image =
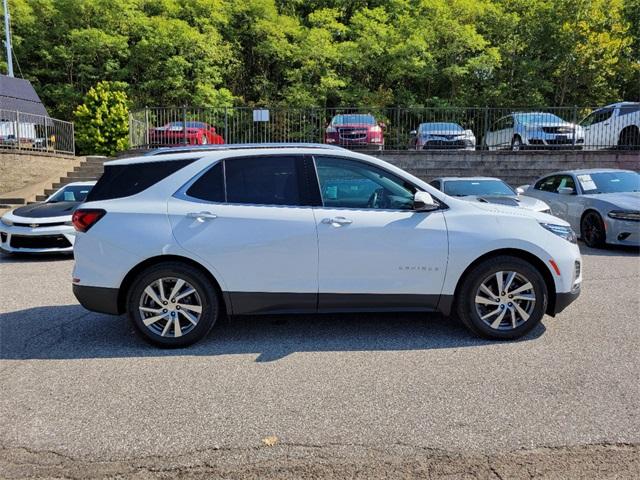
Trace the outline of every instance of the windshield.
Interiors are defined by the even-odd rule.
[[[601,172],[586,174],[578,174],[577,178],[582,188],[584,194],[616,193],[621,192],[640,192],[640,174],[633,172],[623,172]]]
[[[459,125],[455,123],[445,123],[438,122],[434,123],[421,123],[418,130],[422,133],[433,131],[439,131],[450,132],[455,133],[463,131],[463,128]]]
[[[92,187],[92,185],[83,185],[81,186],[68,186],[51,197],[48,203],[64,202],[84,202],[88,194]]]
[[[451,196],[458,196],[462,197],[467,196],[499,196],[506,195],[513,196],[517,194],[506,184],[499,180],[454,180],[444,182],[444,192]]]
[[[201,122],[196,122],[188,121],[184,123],[182,122],[170,122],[167,126],[174,128],[182,128],[184,124],[188,128],[206,128],[206,124]]]
[[[337,115],[332,119],[331,123],[334,125],[359,124],[376,125],[376,120],[372,115],[368,114],[349,114],[345,115]]]
[[[534,113],[518,113],[514,115],[518,122],[526,124],[531,123],[537,124],[540,123],[564,123],[563,119],[553,114],[549,113]]]

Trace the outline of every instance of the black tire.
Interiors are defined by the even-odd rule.
[[[214,286],[211,282],[202,272],[195,268],[179,262],[168,262],[153,266],[141,272],[133,282],[127,296],[127,316],[144,339],[157,346],[167,348],[185,347],[199,341],[207,335],[218,319],[220,311],[218,295]],[[160,279],[178,279],[183,280],[195,290],[195,294],[188,295],[183,301],[201,307],[201,311],[195,325],[186,320],[186,314],[194,315],[192,311],[182,312],[169,310],[169,315],[173,313],[178,318],[177,329],[174,321],[167,332],[167,336],[163,336],[158,330],[169,321],[169,317],[154,322],[153,327],[149,327],[144,324],[143,314],[139,309],[144,297],[148,299],[145,289]],[[178,335],[178,330],[182,330],[181,324],[187,326],[186,333]],[[167,306],[170,310],[173,304],[179,311],[181,306],[174,303]],[[171,286],[171,280],[162,284]],[[166,291],[166,299],[171,295]]]
[[[463,279],[455,300],[455,313],[458,319],[473,333],[481,337],[500,340],[509,340],[521,337],[536,327],[541,321],[547,309],[548,297],[548,290],[543,277],[536,267],[521,258],[505,255],[487,259],[475,266]],[[514,272],[533,286],[531,290],[535,297],[535,302],[529,304],[528,319],[519,318],[522,323],[516,323],[515,329],[507,325],[511,320],[511,308],[505,305],[501,307],[496,305],[496,308],[507,308],[501,324],[497,328],[493,328],[481,318],[476,301],[476,296],[483,283],[494,274],[501,272]],[[526,306],[526,301],[522,305]]]
[[[512,140],[511,145],[511,150],[514,151],[520,151],[524,150],[524,145],[522,142],[522,140],[519,135],[515,135]]]
[[[626,127],[620,134],[618,144],[618,148],[624,150],[631,150],[640,149],[640,129],[633,127]]]
[[[606,242],[606,233],[604,223],[600,215],[594,211],[590,211],[582,216],[580,227],[581,238],[586,245],[592,248],[602,248]]]

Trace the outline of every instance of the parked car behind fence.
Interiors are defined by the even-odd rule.
[[[363,148],[361,144],[342,139],[337,141],[335,133],[327,130],[336,126],[331,124],[333,119],[352,118],[373,118],[371,125],[365,126],[367,138],[373,138],[376,132],[370,131],[380,126],[382,138],[380,143],[362,142],[365,146],[382,145],[385,150],[406,150],[416,139],[412,134],[422,124],[454,124],[466,132],[467,139],[471,139],[470,131],[476,139],[476,149],[484,148],[486,136],[492,136],[488,143],[493,147],[511,149],[515,134],[520,135],[520,143],[514,142],[516,149],[524,148],[531,149],[619,148],[618,143],[597,139],[585,145],[583,127],[578,122],[596,109],[589,107],[509,108],[474,107],[394,107],[388,108],[366,107],[317,108],[251,107],[204,108],[176,107],[172,108],[147,108],[130,112],[130,144],[132,148],[146,148],[152,144],[153,131],[170,123],[203,122],[215,128],[216,132],[229,144],[262,143],[323,143],[328,141],[341,146]],[[498,133],[497,122],[514,115],[526,120],[526,134],[511,127],[510,136]],[[640,148],[640,140],[632,135],[625,137],[625,148]]]

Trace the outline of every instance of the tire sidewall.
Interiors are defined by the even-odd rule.
[[[500,339],[508,340],[518,338],[529,332],[540,323],[547,309],[548,293],[544,279],[539,271],[526,261],[517,257],[504,256],[491,258],[476,266],[467,276],[464,281],[457,304],[457,314],[464,324],[475,333],[485,338]],[[536,304],[528,320],[516,328],[508,330],[494,330],[480,318],[476,310],[475,301],[475,296],[482,282],[488,277],[499,271],[514,271],[524,276],[533,285],[536,298]]]
[[[603,221],[601,217],[598,213],[593,212],[589,212],[584,215],[581,221],[581,237],[585,244],[591,248],[597,248],[601,247],[605,244],[606,238],[606,234],[604,230],[604,226]],[[586,222],[589,217],[593,217],[596,221],[600,232],[600,236],[594,241],[587,239],[585,232],[585,228]]]
[[[219,315],[219,300],[214,288],[210,281],[199,271],[191,267],[177,263],[153,266],[143,272],[134,280],[127,296],[127,310],[129,319],[146,341],[158,346],[168,348],[176,348],[190,345],[204,338],[214,325]],[[201,299],[203,310],[197,325],[187,334],[177,338],[173,337],[162,337],[152,332],[144,325],[138,308],[140,299],[145,288],[156,280],[165,277],[174,277],[183,279],[193,286]]]

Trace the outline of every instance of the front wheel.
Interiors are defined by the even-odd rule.
[[[539,324],[547,308],[548,296],[547,288],[541,273],[530,263],[518,257],[501,256],[488,259],[475,266],[464,279],[456,299],[456,314],[465,326],[475,334],[486,338],[497,339],[516,339],[529,332]]]
[[[604,224],[599,214],[592,210],[583,216],[580,227],[582,240],[584,241],[586,245],[592,248],[600,248],[604,246],[606,241],[606,236]]]
[[[521,138],[517,135],[512,139],[511,147],[511,151],[518,151],[522,150],[523,146]]]
[[[141,335],[148,341],[160,347],[182,347],[190,345],[200,340],[211,330],[219,315],[219,303],[215,289],[207,277],[200,271],[190,266],[177,262],[169,262],[153,266],[142,272],[134,281],[127,296],[127,310],[129,318]]]

